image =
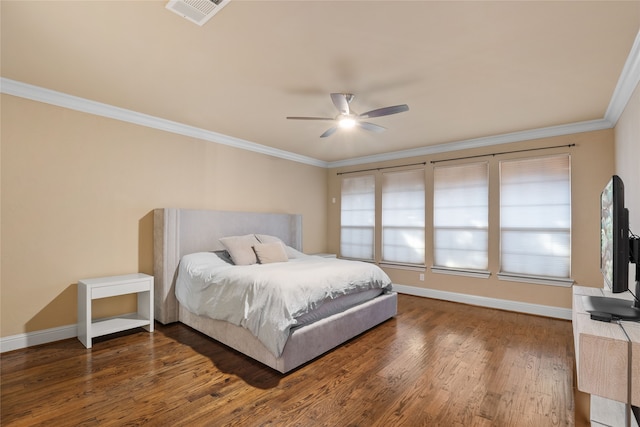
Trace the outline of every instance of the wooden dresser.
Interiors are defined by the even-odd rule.
[[[591,425],[626,426],[639,426],[631,412],[630,405],[640,406],[640,322],[604,322],[592,320],[589,313],[583,309],[583,296],[605,296],[622,297],[599,288],[573,286],[573,311],[572,315],[576,361],[577,383],[579,391],[591,394]],[[627,293],[624,298],[632,299]]]

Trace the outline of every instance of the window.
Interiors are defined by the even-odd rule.
[[[571,197],[570,190],[570,157],[566,155],[531,159],[504,161],[500,162],[500,237],[501,273],[569,279],[570,271]]]
[[[424,169],[390,172],[382,174],[382,261],[400,263],[424,265],[425,255],[425,182]]]
[[[458,269],[488,270],[488,164],[484,162],[463,165],[436,167],[434,171],[434,266]]]
[[[341,225],[340,248],[342,257],[370,260],[374,259],[375,204],[375,177],[371,175],[343,178],[341,193]]]

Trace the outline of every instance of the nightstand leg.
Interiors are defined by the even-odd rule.
[[[149,319],[151,323],[147,326],[142,327],[152,333],[154,329],[153,308],[154,301],[153,296],[153,285],[151,285],[150,291],[143,292],[139,292],[137,298],[137,304],[138,314],[144,318]]]
[[[78,299],[78,311],[77,328],[78,338],[86,348],[92,348],[91,329],[92,312],[91,307],[92,302],[89,294],[89,290],[86,285],[82,283],[78,283],[77,295]]]

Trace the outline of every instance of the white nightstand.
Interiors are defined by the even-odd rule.
[[[80,280],[78,284],[78,339],[88,348],[92,348],[92,338],[138,327],[142,327],[152,333],[154,326],[154,300],[153,296],[154,282],[153,277],[142,273]],[[112,318],[92,320],[92,300],[133,293],[137,293],[137,314],[117,316]]]

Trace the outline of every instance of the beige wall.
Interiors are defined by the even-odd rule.
[[[572,277],[579,286],[602,286],[602,277],[599,271],[599,197],[601,191],[613,172],[614,159],[613,150],[613,129],[591,132],[502,145],[485,148],[446,153],[387,162],[330,170],[329,177],[328,198],[336,198],[336,203],[329,203],[328,223],[329,227],[328,246],[330,251],[339,252],[340,204],[340,178],[338,172],[423,162],[427,162],[427,201],[432,200],[432,184],[433,166],[430,161],[483,154],[562,145],[576,144],[575,147],[485,157],[471,161],[488,161],[490,166],[490,177],[497,177],[499,160],[505,159],[561,153],[571,153],[572,171]],[[428,267],[425,273],[425,281],[419,281],[419,272],[388,268],[384,268],[395,283],[423,288],[567,308],[571,307],[571,288],[497,280],[496,274],[499,270],[499,217],[493,214],[490,218],[489,268],[493,275],[488,279],[481,279],[432,273]],[[496,213],[499,207],[497,179],[490,179],[490,205]],[[427,208],[427,267],[432,265],[431,247],[432,217]]]
[[[139,272],[152,273],[152,209],[160,207],[202,208],[228,210],[296,213],[303,214],[304,250],[308,252],[326,251],[326,169],[320,168],[48,105],[2,94],[1,191],[1,332],[2,337],[76,323],[76,283],[83,278]],[[95,316],[105,316],[135,311],[133,296],[95,301]]]
[[[640,235],[640,85],[638,85],[628,103],[615,128],[615,173],[621,177],[625,185],[625,204],[629,211],[629,218],[630,228],[636,235]],[[635,269],[630,267],[630,287],[635,282]]]
[[[626,196],[632,224],[640,224],[640,174],[637,161],[640,156],[640,92],[637,88],[615,129],[421,157],[328,170],[65,109],[2,94],[1,198],[0,333],[2,337],[72,324],[76,321],[76,283],[81,278],[141,271],[152,274],[152,208],[177,207],[302,213],[304,217],[304,249],[308,252],[339,252],[340,184],[336,172],[427,161],[428,184],[431,180],[432,160],[575,143],[577,147],[539,151],[530,154],[571,153],[573,192],[572,276],[580,286],[602,286],[598,263],[598,194],[614,170],[623,178],[628,189]],[[434,274],[427,269],[424,282],[418,281],[418,272],[386,268],[395,283],[461,293],[570,308],[570,289],[497,280],[494,273],[489,280]],[[94,308],[98,317],[134,310],[134,301],[130,296],[96,302]],[[497,218],[491,217],[490,270],[497,272]],[[497,173],[497,160],[528,155],[524,153],[489,157],[492,175]],[[498,194],[493,180],[491,194]]]
[[[623,180],[625,184],[625,203],[630,212],[630,226],[636,234],[640,234],[640,85],[638,85],[628,103],[615,128],[615,171]]]

